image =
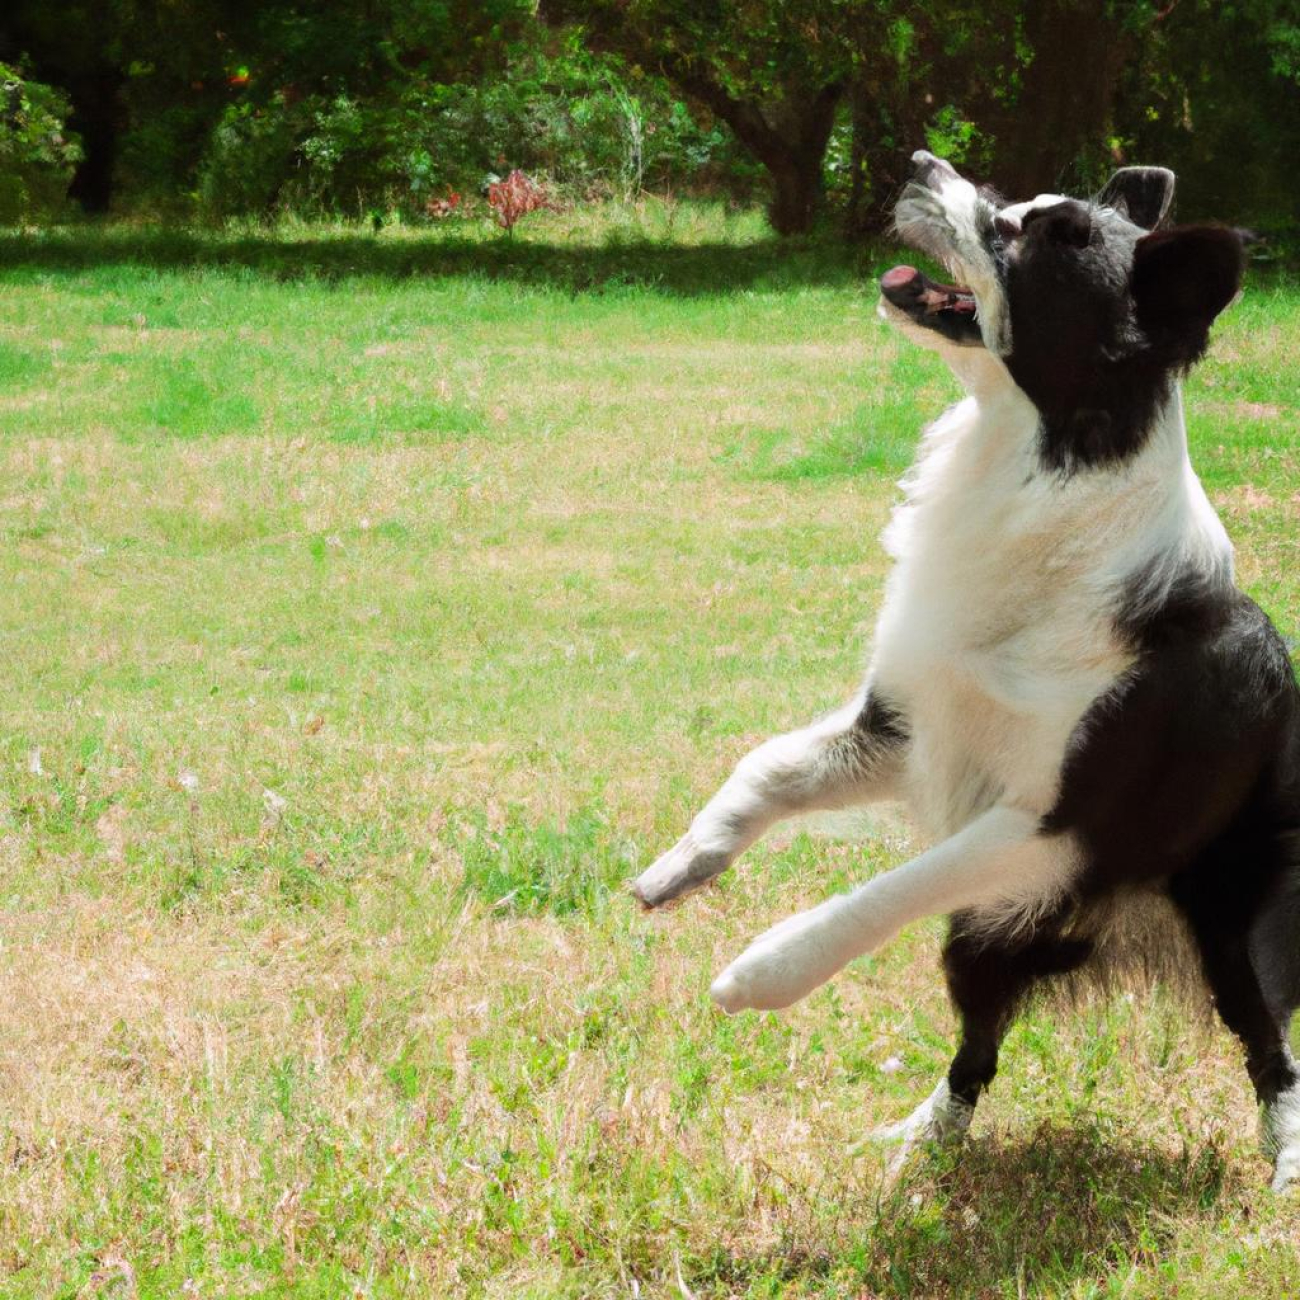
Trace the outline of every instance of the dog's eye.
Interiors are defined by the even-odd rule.
[[[1015,239],[1022,233],[1021,224],[1016,220],[999,214],[995,219],[994,224],[996,232],[1003,240],[1008,241]]]

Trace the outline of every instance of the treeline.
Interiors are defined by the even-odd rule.
[[[933,0],[333,0],[324,6],[299,0],[9,0],[0,17],[0,222],[54,215],[65,202],[100,211],[203,215],[445,215],[504,171],[518,166],[574,199],[658,190],[766,199],[775,230],[798,234],[823,219],[860,232],[881,224],[913,148],[926,144],[1016,196],[1056,187],[1087,190],[1120,161],[1160,161],[1178,170],[1183,216],[1220,215],[1275,231],[1300,226],[1300,0]]]

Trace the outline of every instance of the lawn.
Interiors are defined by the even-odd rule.
[[[924,1158],[890,1187],[879,1155],[847,1148],[927,1095],[951,1054],[953,1027],[936,961],[942,924],[920,925],[786,1014],[721,1017],[705,996],[709,978],[771,922],[909,854],[908,829],[889,814],[778,832],[717,887],[662,915],[637,911],[622,884],[671,842],[748,746],[842,701],[857,684],[886,568],[878,538],[922,425],[957,394],[940,362],[900,341],[876,319],[873,277],[889,256],[766,242],[757,216],[683,207],[540,219],[518,237],[316,229],[214,234],[112,229],[0,236],[0,616],[6,698],[0,744],[0,1295],[7,1297],[880,1296],[1281,1297],[1300,1294],[1298,1201],[1271,1198],[1237,1044],[1159,995],[1023,1020],[962,1159]],[[1187,390],[1194,458],[1238,545],[1239,577],[1294,642],[1300,627],[1300,285],[1263,266]]]

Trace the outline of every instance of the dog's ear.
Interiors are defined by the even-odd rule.
[[[1147,230],[1154,230],[1166,216],[1172,203],[1175,186],[1175,174],[1163,167],[1132,166],[1121,169],[1114,173],[1099,195],[1098,202],[1125,215],[1135,224]]]
[[[1243,242],[1239,231],[1217,226],[1184,226],[1149,234],[1136,243],[1130,285],[1140,326],[1151,339],[1185,339],[1198,354],[1211,322],[1237,296],[1245,264]]]

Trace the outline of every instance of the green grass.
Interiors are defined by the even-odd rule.
[[[783,1016],[718,1017],[705,996],[710,977],[771,921],[907,854],[897,823],[780,832],[718,887],[663,916],[639,913],[620,884],[670,842],[747,746],[841,701],[856,685],[886,566],[877,540],[922,423],[956,395],[946,371],[877,321],[872,277],[890,255],[767,242],[755,215],[653,207],[547,217],[509,242],[480,230],[165,232],[119,228],[0,236],[0,633],[6,695],[0,757],[0,1296],[859,1296],[1284,1297],[1300,1293],[1295,1204],[1269,1199],[1240,1052],[1221,1030],[1199,1031],[1162,998],[1024,1019],[962,1159],[922,1161],[892,1189],[876,1156],[846,1154],[865,1130],[909,1111],[947,1064],[953,1031],[936,962],[940,925],[922,925]],[[1241,579],[1293,640],[1300,631],[1298,355],[1300,288],[1273,272],[1227,315],[1187,394],[1195,459],[1238,544]]]

